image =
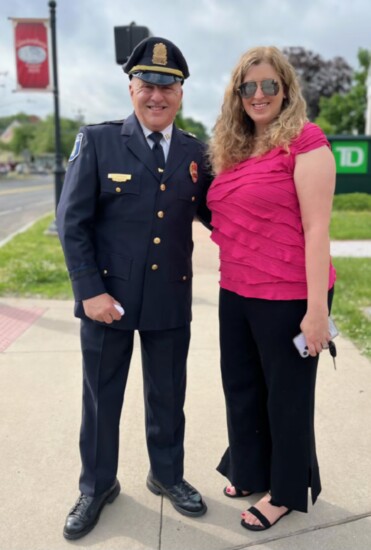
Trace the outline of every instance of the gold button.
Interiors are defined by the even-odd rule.
[[[103,272],[104,275],[107,275],[108,274],[108,270],[106,269],[104,269]]]
[[[182,278],[183,281],[186,281],[187,280],[187,276],[185,274]]]
[[[151,267],[152,270],[155,271],[158,269],[158,265],[157,264],[153,264]]]
[[[153,240],[154,244],[156,244],[156,245],[161,243],[161,239],[159,237],[155,237]]]
[[[167,190],[166,189],[166,185],[162,183],[160,186],[160,190],[163,191]]]
[[[192,201],[193,203],[196,199],[196,197],[194,196],[192,196]]]
[[[120,193],[121,192],[121,188],[120,187],[116,187],[116,189],[115,189],[117,193]]]
[[[160,218],[163,218],[164,216],[164,212],[162,211],[158,211],[157,215],[159,219]]]

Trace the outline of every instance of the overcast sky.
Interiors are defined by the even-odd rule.
[[[325,60],[341,55],[354,68],[358,68],[357,55],[359,47],[371,49],[371,0],[314,0],[302,2],[297,0],[160,0],[57,0],[57,31],[58,63],[61,116],[76,118],[80,113],[88,123],[124,118],[132,111],[128,93],[128,78],[115,62],[114,27],[129,25],[133,20],[138,25],[148,27],[153,35],[167,38],[176,43],[186,57],[191,75],[184,85],[183,113],[200,121],[210,130],[219,112],[225,86],[234,66],[243,52],[255,45],[301,46],[321,55]],[[49,17],[48,0],[13,0],[9,2],[2,1],[0,7],[0,117],[21,111],[43,117],[53,112],[53,94],[25,92],[13,93],[16,83],[13,29],[8,17]]]

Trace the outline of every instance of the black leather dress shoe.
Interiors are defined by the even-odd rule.
[[[148,474],[146,485],[148,489],[153,493],[157,495],[162,495],[169,498],[174,508],[180,513],[186,516],[197,517],[204,515],[207,511],[207,507],[200,493],[192,486],[184,480],[172,486],[165,486],[158,481],[154,479],[151,473]]]
[[[97,523],[101,512],[105,504],[113,502],[120,492],[120,485],[118,480],[116,480],[113,486],[101,495],[94,497],[81,494],[74,506],[70,511],[65,523],[63,534],[66,539],[77,539],[83,537],[92,530]]]

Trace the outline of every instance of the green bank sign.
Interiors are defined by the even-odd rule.
[[[368,153],[369,141],[340,141],[332,140],[332,149],[336,162],[336,168],[337,174],[366,174],[368,170]]]

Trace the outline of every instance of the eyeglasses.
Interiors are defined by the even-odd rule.
[[[258,83],[264,95],[270,96],[274,96],[278,94],[280,87],[279,83],[273,79],[265,79],[260,82],[254,81],[250,81],[242,83],[238,88],[238,92],[240,93],[241,97],[247,99],[252,98],[255,94],[258,88]]]

